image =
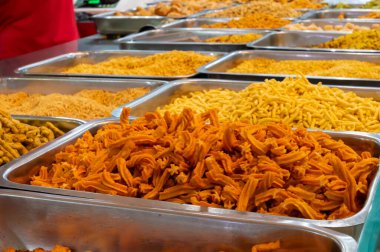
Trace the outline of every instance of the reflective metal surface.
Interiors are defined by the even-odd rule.
[[[307,13],[300,17],[300,19],[338,19],[340,15],[342,15],[343,14],[345,19],[355,19],[359,17],[359,16],[366,15],[372,12],[380,12],[380,10],[372,9],[374,10],[364,9],[326,9],[328,10],[323,10],[311,12]]]
[[[307,51],[342,52],[347,52],[370,53],[379,53],[380,50],[368,50],[346,49],[342,49],[316,48],[316,46],[334,39],[345,35],[349,33],[345,32],[325,32],[303,31],[283,31],[279,32],[274,32],[266,35],[259,39],[248,44],[247,46],[255,49],[272,50],[286,50]]]
[[[119,78],[131,78],[154,79],[158,79],[169,80],[192,77],[196,75],[197,73],[187,75],[173,76],[148,76],[126,75],[95,74],[85,74],[87,73],[72,74],[62,73],[66,68],[82,63],[93,64],[114,58],[126,56],[141,57],[145,57],[159,53],[163,53],[163,51],[153,51],[149,50],[143,51],[136,50],[120,51],[109,51],[86,52],[79,52],[66,54],[56,57],[38,62],[22,67],[17,70],[19,73],[27,75],[53,76],[80,77],[96,77]],[[225,53],[217,52],[205,52],[199,51],[198,53],[206,55],[212,55],[220,58]]]
[[[226,71],[231,69],[242,63],[245,60],[249,60],[259,58],[267,58],[277,60],[331,60],[335,59],[344,60],[358,60],[366,62],[370,62],[380,64],[380,59],[379,54],[373,53],[345,53],[313,52],[281,51],[259,50],[249,50],[245,51],[239,51],[233,52],[198,69],[199,73],[205,74],[211,78],[216,78],[240,80],[264,80],[268,78],[275,78],[281,80],[286,77],[299,75],[295,72],[293,75],[285,74],[257,73],[232,73]],[[363,86],[380,86],[380,79],[371,79],[353,78],[325,76],[310,76],[306,76],[310,80],[316,82],[321,81],[326,84],[339,84]]]
[[[115,79],[93,78],[65,78],[33,77],[31,78],[0,78],[0,93],[5,94],[9,94],[17,92],[24,92],[30,94],[49,94],[53,93],[68,94],[72,94],[85,89],[98,89],[115,92],[129,88],[133,88],[144,87],[152,89],[156,88],[166,83],[165,81],[155,80],[129,79]]]
[[[112,112],[112,116],[119,117],[123,107],[129,107],[132,109],[131,114],[132,117],[141,117],[147,112],[155,111],[159,107],[169,104],[173,99],[180,96],[189,94],[191,92],[220,88],[223,88],[233,90],[242,90],[251,84],[257,82],[251,81],[239,81],[233,80],[211,79],[187,79],[185,80],[179,80],[173,81],[168,84],[161,87],[144,96],[141,97],[130,103],[124,105],[116,109]],[[357,94],[358,96],[372,98],[376,101],[380,101],[380,87],[367,87],[351,86],[327,85],[327,86],[339,88],[347,92],[351,91]]]
[[[200,29],[179,28],[177,29],[163,29],[153,30],[127,36],[117,40],[116,42],[120,43],[120,47],[123,49],[142,50],[171,50],[175,49],[180,50],[191,50],[214,51],[233,51],[246,49],[246,43],[225,43],[205,42],[205,40],[211,38],[219,36],[251,33],[255,33],[264,35],[269,33],[269,30],[239,29],[206,29],[198,28]]]
[[[118,123],[118,119],[103,119],[82,125],[57,140],[50,143],[32,153],[27,154],[22,158],[10,164],[4,166],[0,173],[0,186],[8,188],[13,188],[30,191],[43,192],[53,194],[88,198],[93,199],[98,202],[116,202],[130,206],[140,206],[149,209],[160,209],[164,211],[170,211],[175,210],[192,213],[197,213],[203,216],[214,215],[224,217],[232,220],[241,218],[248,220],[267,215],[250,212],[242,212],[231,210],[215,208],[208,208],[192,205],[184,205],[173,203],[118,196],[114,196],[97,193],[59,189],[36,186],[29,185],[30,177],[36,174],[42,165],[46,166],[52,163],[55,154],[70,144],[72,144],[87,131],[95,134],[98,129],[104,125],[111,123]],[[364,206],[358,213],[351,217],[337,220],[313,220],[279,216],[270,216],[276,220],[291,221],[297,221],[301,220],[305,222],[323,227],[327,227],[336,229],[346,233],[354,237],[358,236],[372,202],[375,190],[380,176],[378,172],[371,184],[366,202]],[[378,157],[380,153],[380,142],[376,135],[362,132],[326,132],[336,139],[341,139],[352,148],[369,151]],[[233,86],[233,88],[240,89],[248,85],[248,82],[237,82],[233,83],[219,80],[214,81],[202,80],[183,80],[165,86],[166,92],[160,92],[160,98],[156,97],[156,101],[166,100],[170,97],[169,93],[177,91],[202,89],[206,86],[213,87],[211,86],[227,87],[227,85]],[[144,105],[150,112],[149,103]],[[137,104],[133,106],[138,111],[143,111],[136,108]],[[225,82],[225,86],[219,84]]]
[[[262,216],[248,219],[231,220],[222,216],[202,216],[198,214],[185,214],[179,211],[164,211],[140,208],[140,205],[134,206],[126,206],[120,203],[97,202],[93,200],[10,190],[0,190],[0,250],[13,245],[18,249],[51,248],[56,244],[61,244],[67,246],[76,251],[176,251],[193,252],[238,251],[250,251],[253,244],[273,241],[279,239],[284,250],[289,251],[332,252],[356,252],[357,243],[350,237],[330,230],[320,228],[304,223],[296,221],[281,221],[272,219],[271,216]]]
[[[380,19],[378,20],[372,19],[374,20],[360,19],[307,19],[303,20],[298,20],[293,23],[293,24],[297,23],[301,23],[305,25],[306,26],[314,25],[323,29],[326,26],[343,26],[349,23],[357,26],[361,26],[370,28],[374,25],[376,24],[380,25]],[[327,32],[337,32],[332,30],[330,31]],[[288,30],[285,26],[284,30]],[[351,32],[349,31],[343,31],[346,32]]]
[[[160,26],[159,28],[165,29],[178,28],[203,28],[200,26],[205,25],[209,25],[219,23],[223,23],[232,20],[232,18],[202,18],[198,17],[200,18],[194,18],[181,20]],[[232,28],[217,28],[226,30]],[[263,30],[269,30],[267,29],[262,29]],[[290,20],[294,20],[292,19],[287,19]],[[277,30],[275,29],[270,29],[273,30]],[[260,29],[256,29],[256,30],[260,30]]]

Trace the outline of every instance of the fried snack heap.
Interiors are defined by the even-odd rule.
[[[364,19],[380,19],[380,12],[373,12],[369,13],[365,15],[360,16],[357,18]]]
[[[370,30],[366,31],[356,31],[350,34],[344,35],[324,43],[320,45],[316,46],[316,48],[328,48],[351,49],[355,49],[376,50],[380,50],[380,30]]]
[[[49,250],[45,250],[41,248],[37,248],[32,250],[26,250],[20,249],[8,248],[2,251],[5,252],[71,252],[71,249],[68,248],[60,245],[56,245],[51,251]]]
[[[255,40],[262,37],[262,34],[250,33],[246,33],[248,34],[238,34],[219,36],[210,38],[206,40],[205,41],[205,42],[214,43],[247,43]]]
[[[286,0],[282,0],[279,2],[284,2],[289,4],[290,7],[297,9],[319,9],[323,8],[328,4],[322,3],[320,1],[306,0],[289,0],[291,1]]]
[[[117,16],[165,16],[169,17],[176,18],[192,15],[198,12],[203,11],[207,9],[214,9],[223,8],[228,6],[233,3],[229,1],[225,2],[220,2],[204,0],[188,0],[184,1],[180,0],[174,0],[168,3],[159,3],[153,6],[145,8],[143,7],[138,7],[133,11],[119,12],[119,11],[114,14]]]
[[[79,64],[68,68],[62,73],[71,73],[75,74],[79,73],[94,74],[126,75],[155,76],[169,76],[186,75],[195,73],[197,68],[216,59],[214,56],[205,55],[190,51],[178,51],[174,50],[167,52],[154,54],[154,55],[143,57],[137,57],[129,56],[113,58],[104,61],[96,64]]]
[[[257,13],[264,14],[269,14],[276,17],[281,18],[291,18],[300,16],[302,13],[295,10],[289,6],[274,2],[263,0],[259,0],[261,1],[256,1],[246,4],[230,7],[223,10],[212,13],[205,15],[208,18],[231,18],[242,17],[253,14]]]
[[[253,246],[252,245],[251,252],[270,252],[281,248],[280,241],[281,240],[275,240],[277,241],[266,243],[257,244]]]
[[[239,19],[234,19],[227,22],[218,23],[207,25],[202,25],[201,28],[248,28],[267,29],[280,28],[290,23],[292,23],[288,20],[278,18],[268,14],[254,13],[256,14],[248,15]]]
[[[295,24],[290,24],[285,26],[284,28],[291,31],[302,30],[324,31],[357,31],[374,29],[375,30],[380,30],[380,24],[373,24],[370,26],[364,26],[356,25],[352,23],[346,23],[343,25],[327,25],[319,26],[313,23],[309,25],[302,23],[293,23]]]
[[[268,58],[256,58],[243,61],[233,68],[227,70],[227,72],[236,73],[277,74],[300,74],[312,76],[329,76],[351,78],[357,78],[380,79],[380,64],[370,62],[355,60],[280,60],[276,60]]]
[[[111,116],[112,110],[137,98],[149,92],[149,88],[142,87],[140,88],[129,88],[116,92],[111,92],[103,90],[82,90],[71,95],[55,93],[45,95],[43,94],[29,94],[24,92],[20,92],[8,94],[0,94],[0,107],[7,112],[16,115],[56,116],[60,116],[88,120],[107,117]]]
[[[167,111],[179,114],[183,109],[188,107],[199,113],[205,112],[209,109],[218,109],[218,116],[221,121],[247,121],[254,124],[266,124],[276,122],[281,122],[286,123],[293,127],[301,127],[330,130],[349,130],[369,132],[380,132],[380,102],[376,101],[372,98],[359,97],[355,92],[346,92],[340,89],[325,86],[320,83],[316,85],[311,84],[306,78],[287,78],[282,81],[277,81],[273,79],[260,83],[253,83],[246,88],[240,91],[236,91],[227,89],[214,89],[191,92],[180,96],[174,96],[172,101],[169,104],[157,109],[162,115]]]
[[[48,122],[43,126],[38,127],[22,123],[20,121],[13,119],[10,115],[5,112],[0,110],[0,165],[2,165],[16,158],[17,158],[33,149],[38,147],[64,134],[61,130],[54,126],[52,123]]]
[[[293,130],[285,124],[254,125],[240,122],[219,123],[216,112],[212,110],[202,114],[195,115],[190,109],[186,109],[179,115],[167,113],[162,117],[158,112],[149,113],[129,124],[129,109],[124,109],[120,118],[121,124],[110,124],[103,127],[93,136],[90,132],[85,133],[82,138],[55,155],[55,162],[48,167],[41,166],[38,174],[31,177],[31,185],[104,193],[117,195],[231,209],[314,219],[335,219],[348,217],[359,211],[362,207],[368,193],[369,184],[377,169],[378,159],[372,157],[369,152],[357,153],[342,141],[333,140],[329,135],[321,132],[308,132],[304,129]]]

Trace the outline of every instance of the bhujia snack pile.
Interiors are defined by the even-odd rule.
[[[20,92],[7,94],[0,94],[0,107],[7,112],[16,115],[56,116],[75,118],[86,120],[109,117],[113,109],[139,97],[150,91],[149,88],[142,87],[140,88],[127,88],[120,91],[114,92],[92,89],[94,90],[82,90],[79,92],[72,94],[67,94],[53,93],[45,95],[43,94],[29,94],[24,92]]]
[[[0,110],[0,165],[5,164],[14,159],[17,158],[33,149],[38,147],[64,134],[62,131],[49,122],[46,122],[45,125],[39,127],[26,124],[14,119],[8,114],[5,112]]]
[[[124,108],[120,120],[121,124],[110,124],[99,129],[95,135],[87,132],[73,144],[56,154],[54,162],[48,166],[41,166],[37,174],[31,177],[31,185],[93,192],[206,206],[315,219],[337,219],[351,216],[361,209],[367,197],[370,182],[377,170],[378,160],[366,151],[357,154],[352,148],[322,132],[308,132],[304,129],[293,130],[285,124],[256,125],[240,122],[219,122],[216,112],[211,110],[201,114],[194,114],[192,110],[184,109],[181,115],[166,113],[162,116],[159,112],[150,113],[130,123],[128,119],[130,110]]]
[[[319,60],[278,60],[267,58],[256,58],[252,59],[244,60],[238,63],[235,67],[227,70],[227,72],[236,73],[274,74],[299,74],[311,76],[326,76],[350,78],[380,79],[380,64],[374,62],[370,62],[357,60],[343,60],[339,59]]]
[[[78,74],[82,73],[89,74],[129,75],[154,76],[172,76],[194,74],[197,68],[210,62],[217,58],[213,56],[205,55],[190,51],[178,51],[174,50],[143,57],[128,56],[112,58],[95,64],[79,64],[68,68],[62,73]]]

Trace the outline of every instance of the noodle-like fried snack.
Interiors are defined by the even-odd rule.
[[[220,43],[247,43],[255,40],[262,37],[262,35],[260,34],[252,33],[248,33],[246,34],[241,34],[225,35],[221,36],[213,37],[210,38],[205,40],[205,42]]]
[[[196,116],[190,109],[185,109],[179,116],[167,113],[162,117],[158,112],[149,113],[129,124],[128,118],[129,110],[124,109],[121,116],[121,124],[110,124],[103,127],[93,136],[90,132],[86,133],[73,144],[56,154],[52,165],[40,167],[39,173],[30,179],[33,185],[94,192],[215,207],[314,219],[336,219],[351,216],[361,209],[368,193],[369,185],[377,169],[378,159],[372,157],[369,152],[357,153],[341,141],[334,140],[327,134],[320,132],[308,132],[303,129],[294,130],[283,124],[255,125],[239,122],[220,123],[214,110]]]
[[[294,127],[315,128],[329,130],[349,130],[371,132],[380,132],[380,102],[376,101],[372,98],[359,97],[355,92],[346,92],[340,89],[325,86],[320,83],[316,85],[311,84],[306,78],[287,78],[282,81],[277,81],[273,79],[267,80],[263,83],[255,83],[240,91],[224,89],[214,89],[192,92],[173,99],[170,104],[164,106],[158,110],[162,115],[167,111],[174,113],[180,113],[184,108],[188,107],[199,113],[205,112],[209,109],[218,109],[218,116],[221,121],[246,121],[256,124],[267,124],[273,122],[284,122]]]
[[[276,17],[269,14],[257,13],[245,16],[238,19],[233,19],[227,22],[225,22],[210,24],[201,25],[201,28],[250,28],[265,29],[269,29],[280,28],[292,22],[291,21]]]
[[[137,57],[129,56],[112,58],[95,64],[79,64],[68,68],[62,73],[80,74],[78,73],[95,74],[124,75],[158,76],[172,76],[194,74],[197,68],[210,62],[216,59],[216,57],[202,54],[190,51],[178,51],[174,50],[169,52],[159,53],[144,57]]]

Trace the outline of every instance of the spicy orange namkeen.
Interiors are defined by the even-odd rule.
[[[368,152],[357,153],[352,148],[322,132],[308,132],[304,129],[292,130],[289,126],[282,124],[256,125],[240,122],[218,122],[216,111],[212,110],[205,113],[196,115],[189,109],[184,109],[180,115],[166,113],[162,116],[157,112],[149,113],[129,124],[128,118],[129,110],[125,109],[120,117],[121,124],[110,124],[100,128],[94,136],[89,131],[74,143],[55,155],[54,163],[48,167],[42,166],[37,175],[31,177],[31,185],[70,189],[199,205],[298,217],[313,219],[336,219],[351,216],[361,209],[366,198],[371,180],[377,169],[378,160]]]

